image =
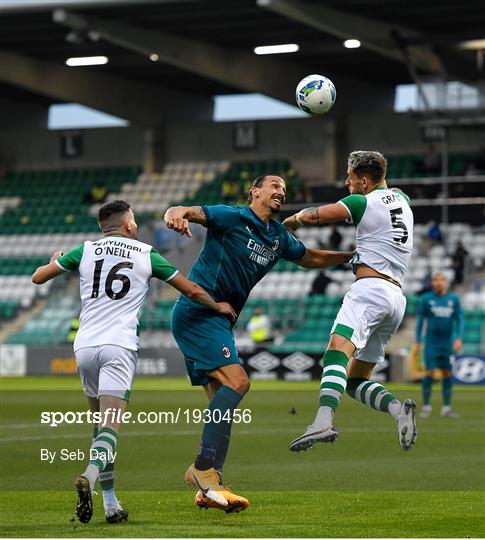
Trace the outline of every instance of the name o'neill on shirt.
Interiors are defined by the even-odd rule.
[[[131,259],[130,251],[135,251],[140,252],[142,251],[140,247],[128,244],[118,240],[102,240],[93,243],[95,255],[100,255],[104,253],[106,255],[111,255]]]
[[[274,252],[263,245],[256,243],[253,239],[249,239],[247,246],[251,251],[249,259],[263,266],[267,266],[269,262],[274,260],[276,256]]]

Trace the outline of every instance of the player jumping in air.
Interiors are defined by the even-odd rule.
[[[237,313],[241,311],[251,290],[281,258],[293,261],[303,267],[319,268],[337,265],[348,261],[352,254],[306,249],[303,244],[286,231],[282,224],[272,218],[285,204],[286,185],[281,177],[270,175],[255,178],[249,193],[249,207],[217,205],[197,207],[173,207],[167,210],[164,220],[168,227],[190,237],[189,222],[198,223],[208,228],[205,245],[188,277],[205,288],[216,300],[223,298],[232,305]],[[175,338],[184,355],[189,376],[193,385],[203,385],[209,400],[209,421],[204,425],[200,446],[195,462],[186,471],[185,480],[199,489],[195,500],[198,506],[215,507],[231,512],[245,510],[248,500],[235,494],[222,485],[221,473],[229,446],[233,413],[250,387],[248,376],[240,363],[235,345],[231,321],[194,304],[183,294],[173,309],[172,330]],[[221,418],[225,421],[214,421]]]
[[[320,388],[318,412],[313,422],[302,435],[291,442],[288,448],[292,451],[306,450],[317,442],[334,442],[339,435],[333,424],[334,415],[344,391],[358,401],[379,411],[387,412],[396,420],[399,444],[403,450],[410,450],[414,445],[416,437],[415,414],[416,404],[410,399],[401,402],[378,383],[369,381],[375,364],[384,360],[384,348],[401,323],[405,311],[406,301],[401,289],[407,270],[413,246],[413,217],[408,197],[399,190],[388,189],[385,178],[388,163],[380,153],[372,151],[356,151],[349,155],[346,183],[351,194],[335,204],[302,210],[284,221],[284,225],[292,232],[301,226],[322,224],[350,220],[356,227],[356,252],[351,262],[357,279],[345,296],[332,328],[328,348],[323,357],[324,368]]]
[[[137,335],[138,315],[148,290],[150,278],[155,277],[167,282],[189,298],[220,316],[235,320],[235,314],[230,305],[224,302],[217,303],[197,284],[190,281],[149,245],[137,240],[137,224],[129,204],[123,201],[114,201],[103,206],[98,212],[98,222],[104,237],[94,242],[88,241],[66,253],[58,252],[54,253],[49,264],[38,268],[32,277],[33,283],[42,284],[66,271],[79,271],[82,308],[80,318],[80,326],[74,342],[74,350],[84,391],[91,410],[100,412],[102,421],[94,429],[90,454],[91,459],[84,473],[77,478],[75,485],[78,495],[76,513],[81,523],[87,523],[93,515],[92,493],[98,476],[102,488],[106,520],[111,523],[127,520],[128,514],[120,505],[114,491],[114,468],[119,426],[119,412],[124,412],[129,399],[136,366],[139,339]]]
[[[427,417],[431,414],[432,408],[430,402],[433,380],[433,371],[437,368],[441,370],[442,378],[442,385],[443,405],[441,409],[441,416],[445,417],[458,418],[459,414],[452,410],[451,405],[452,383],[452,368],[450,359],[453,354],[461,350],[464,321],[458,296],[448,290],[448,281],[442,272],[435,272],[432,277],[432,291],[422,295],[419,305],[416,332],[416,341],[418,349],[421,349],[423,328],[424,321],[427,321],[424,350],[424,359],[426,374],[422,381],[423,399],[423,407],[420,414],[421,417]]]

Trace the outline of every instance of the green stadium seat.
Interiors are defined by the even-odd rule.
[[[0,218],[0,226],[3,234],[17,234],[83,232],[93,232],[98,230],[96,220],[87,214],[89,203],[84,202],[84,196],[96,181],[104,182],[109,187],[115,183],[116,178],[122,178],[123,182],[134,182],[142,168],[138,166],[111,168],[56,170],[26,171],[9,171],[0,180],[0,191],[7,196],[20,196],[22,200],[20,205],[15,209],[8,209]],[[75,217],[75,221],[69,224],[64,223],[64,216],[68,213],[72,213]],[[29,221],[21,223],[22,216],[29,216]]]

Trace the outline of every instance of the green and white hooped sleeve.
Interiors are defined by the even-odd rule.
[[[152,271],[152,276],[167,282],[174,278],[179,272],[174,266],[163,257],[153,248],[151,249],[150,256]]]
[[[349,214],[350,220],[357,228],[365,212],[367,204],[367,200],[365,196],[360,194],[352,194],[338,201],[338,203],[344,206],[347,210]]]
[[[56,265],[63,271],[74,271],[78,270],[82,257],[84,248],[84,244],[76,247],[60,257],[55,261]]]

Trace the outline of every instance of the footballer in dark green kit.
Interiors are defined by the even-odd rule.
[[[233,206],[219,205],[196,207],[173,207],[167,210],[164,220],[167,226],[183,235],[191,236],[189,222],[198,223],[208,228],[205,244],[190,273],[190,279],[204,287],[215,300],[222,299],[230,304],[238,315],[242,310],[251,290],[280,259],[293,261],[303,267],[322,268],[347,262],[352,254],[308,249],[272,217],[281,210],[286,200],[286,182],[278,176],[265,175],[255,178],[249,193],[249,206]],[[214,316],[206,310],[200,309],[182,294],[174,308],[172,318],[172,332],[183,354],[192,385],[203,385],[210,402],[208,409],[213,416],[204,426],[200,446],[195,462],[187,470],[184,480],[198,488],[195,501],[198,506],[219,508],[229,512],[238,512],[248,507],[249,501],[224,487],[221,475],[229,445],[233,413],[250,387],[248,376],[240,363],[235,345],[231,322],[224,317]]]

